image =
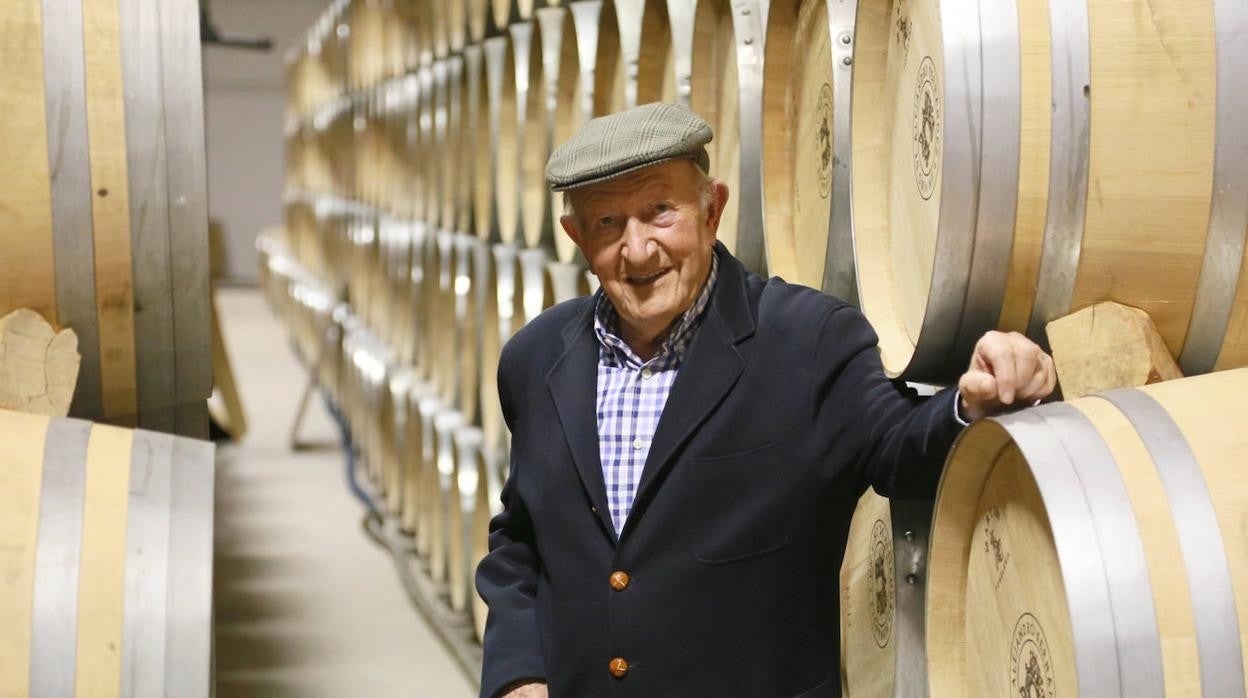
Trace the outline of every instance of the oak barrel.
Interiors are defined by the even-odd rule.
[[[550,208],[553,199],[545,181],[545,166],[551,152],[560,92],[560,78],[565,68],[564,61],[571,61],[566,70],[576,70],[576,48],[571,16],[567,8],[549,7],[536,10],[529,57],[528,88],[524,114],[521,160],[521,230],[525,244],[530,247],[555,248],[554,234],[563,234],[556,226]]]
[[[595,112],[595,71],[602,0],[585,0],[569,5],[570,21],[565,20],[564,35],[561,45],[559,67],[555,88],[556,98],[552,147],[556,147],[570,139]],[[560,219],[564,212],[563,195],[552,191],[550,208],[554,243],[557,259],[566,262],[574,261],[578,253],[575,245],[562,230]]]
[[[480,110],[475,119],[476,139],[474,170],[474,229],[478,237],[488,242],[510,242],[515,240],[519,222],[518,158],[519,154],[515,55],[510,34],[487,38],[483,44],[484,67],[479,83],[476,107]]]
[[[587,295],[591,293],[584,269],[580,265],[552,260],[546,263],[545,283],[547,287],[544,294],[549,297],[552,305],[558,304],[568,300]]]
[[[153,0],[128,3],[15,0],[0,7],[0,74],[5,112],[0,128],[6,166],[0,176],[0,317],[18,308],[30,308],[56,326],[75,329],[82,361],[71,407],[72,416],[195,436],[207,436],[206,401],[212,390],[208,234],[201,57],[198,16],[192,7],[167,8]]]
[[[459,557],[451,536],[459,527],[458,520],[459,511],[458,492],[456,480],[456,459],[454,435],[465,424],[462,415],[455,410],[445,410],[436,416],[434,421],[436,445],[436,453],[431,503],[432,513],[430,529],[430,574],[434,581],[440,583],[449,583],[453,581],[451,574],[459,574],[453,569]]]
[[[489,608],[475,591],[475,570],[489,551],[489,523],[491,518],[502,512],[501,495],[507,452],[484,447],[476,451],[474,500],[470,526],[466,531],[471,542],[468,559],[468,582],[474,586],[471,590],[471,612],[475,634],[479,642],[483,641],[486,622]]]
[[[0,411],[0,551],[0,683],[0,694],[8,696],[79,695],[118,696],[172,695],[207,698],[210,694],[214,449],[210,443],[80,421]]]
[[[645,0],[642,14],[637,82],[637,104],[660,101],[690,106],[690,78],[693,43],[693,28],[696,0]]]
[[[440,498],[440,494],[437,463],[438,455],[436,420],[445,410],[443,403],[435,389],[419,398],[417,405],[420,417],[420,446],[419,457],[415,462],[417,473],[413,484],[415,501],[414,526],[416,533],[416,548],[419,555],[430,561],[434,555],[435,535],[440,529],[436,524]]]
[[[485,274],[483,298],[480,397],[481,424],[485,447],[498,448],[506,444],[508,436],[499,401],[497,378],[498,366],[502,348],[524,321],[523,296],[519,286],[521,275],[517,248],[513,245],[501,243],[494,245],[483,268]]]
[[[762,113],[763,45],[766,2],[751,0],[699,0],[694,14],[690,74],[690,107],[711,125],[715,137],[708,147],[712,175],[729,186],[730,195],[722,215],[717,237],[748,269],[757,272],[765,271],[762,172]]]
[[[530,322],[546,309],[552,306],[554,302],[551,288],[548,284],[546,267],[549,257],[544,249],[524,249],[519,253],[520,271],[520,292],[522,296],[521,304],[524,312],[523,323]]]
[[[852,520],[840,575],[841,625],[841,673],[846,695],[855,697],[922,698],[926,696],[926,672],[924,646],[924,595],[927,583],[926,555],[933,502],[908,499],[885,499],[869,489],[860,499]]]
[[[599,116],[617,112],[637,104],[637,73],[640,57],[641,23],[645,0],[603,0],[599,17],[594,75],[594,115]]]
[[[932,534],[926,629],[932,696],[1046,695],[1217,696],[1245,694],[1244,630],[1248,628],[1248,534],[1242,525],[1248,506],[1244,477],[1248,439],[1236,406],[1248,387],[1248,370],[1241,369],[1106,393],[979,422],[964,432],[950,455],[939,489]]]
[[[852,300],[854,272],[852,248],[838,248],[828,235],[834,215],[849,215],[847,188],[835,186],[844,180],[848,165],[848,120],[842,116],[847,110],[850,74],[855,60],[853,43],[854,3],[833,3],[822,0],[803,0],[770,4],[767,19],[762,95],[763,189],[765,203],[766,253],[768,271],[788,281],[814,287]]]
[[[957,374],[975,340],[990,327],[1022,330],[1041,340],[1046,322],[1099,301],[1112,300],[1146,310],[1188,374],[1244,364],[1248,357],[1244,238],[1248,225],[1248,133],[1233,124],[1248,100],[1248,79],[1236,67],[1248,59],[1248,46],[1237,40],[1248,12],[1242,5],[1186,0],[1079,3],[1069,9],[1040,0],[982,5],[961,0],[918,2],[862,3],[854,36],[852,107],[852,218],[835,219],[830,243],[842,250],[852,237],[860,302],[879,335],[886,371],[912,379],[936,380]]]

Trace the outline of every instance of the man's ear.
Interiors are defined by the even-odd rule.
[[[730,195],[728,187],[725,183],[719,180],[712,180],[713,197],[707,211],[707,225],[712,235],[713,239],[717,238],[717,231],[722,218],[722,214]]]
[[[575,225],[575,220],[571,214],[563,214],[560,219],[561,226],[567,235],[582,251],[584,255],[581,236]]]

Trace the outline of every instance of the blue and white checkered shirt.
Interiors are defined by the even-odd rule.
[[[705,313],[718,273],[718,258],[712,255],[712,267],[705,284],[694,304],[676,321],[657,354],[644,363],[618,335],[618,313],[602,291],[598,291],[594,315],[594,329],[600,345],[597,379],[597,422],[601,463],[613,525],[617,534],[621,532],[630,513],[641,476],[659,420],[688,348]]]

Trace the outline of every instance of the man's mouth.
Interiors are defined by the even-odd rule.
[[[627,276],[626,279],[629,284],[637,286],[644,286],[653,285],[659,279],[665,275],[671,268],[663,268],[647,274],[641,275],[635,275]]]

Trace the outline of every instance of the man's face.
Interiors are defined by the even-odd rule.
[[[580,248],[626,327],[647,340],[656,337],[693,303],[708,274],[721,213],[728,194],[725,184],[714,182],[708,202],[704,202],[704,176],[689,159],[670,160],[608,181],[574,190],[571,195],[575,218],[565,215],[562,221],[565,231]]]

